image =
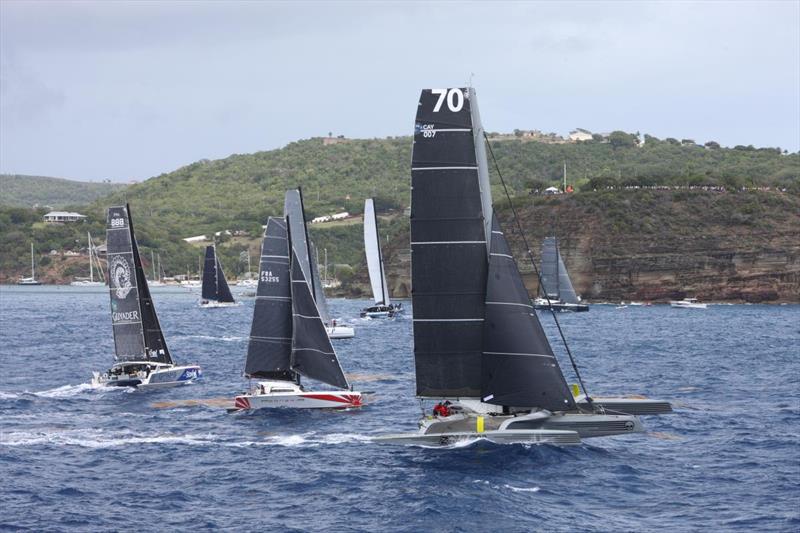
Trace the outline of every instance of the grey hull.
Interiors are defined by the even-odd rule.
[[[605,398],[599,397],[593,399],[593,404],[603,408],[607,413],[614,414],[624,414],[640,416],[647,415],[658,415],[672,413],[673,411],[671,404],[668,401],[639,398]],[[587,401],[578,401],[579,408],[590,410],[591,408]]]
[[[582,442],[576,431],[548,430],[491,430],[480,433],[476,432],[455,432],[423,434],[419,433],[393,434],[376,437],[372,440],[378,443],[433,446],[449,446],[459,443],[478,439],[498,443],[528,443],[562,445],[577,445]]]

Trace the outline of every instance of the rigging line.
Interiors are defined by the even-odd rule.
[[[530,261],[533,266],[540,287],[543,287],[541,274],[534,260],[530,246],[528,244],[527,239],[523,231],[509,192],[497,162],[491,144],[484,130],[483,136],[489,149],[494,165],[499,177],[516,225],[524,244]],[[563,344],[568,355],[573,369],[579,382],[580,386],[584,393],[588,404],[594,409],[594,404],[583,381],[575,360],[568,344],[549,297],[544,290],[543,292],[548,304],[548,308],[552,315],[556,325]]]

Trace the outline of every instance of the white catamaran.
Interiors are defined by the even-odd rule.
[[[365,318],[390,318],[403,312],[402,304],[393,305],[390,301],[389,291],[385,274],[373,198],[365,200],[364,217],[364,239],[368,270],[373,296],[374,304],[362,310],[360,317]]]
[[[589,306],[581,302],[581,298],[576,294],[561,256],[557,238],[553,237],[546,237],[542,245],[541,281],[540,288],[541,296],[534,301],[534,308],[539,309],[552,309],[558,311],[584,312],[589,310]]]
[[[286,219],[269,217],[262,244],[258,287],[245,366],[245,376],[257,380],[249,392],[236,397],[234,401],[235,410],[284,407],[293,408],[349,408],[362,406],[361,392],[352,391],[342,370],[312,294],[313,285],[303,271],[300,255],[305,239],[296,239],[290,229],[295,226]],[[308,391],[300,383],[301,375],[334,386],[337,390]]]
[[[35,279],[35,271],[34,250],[34,246],[32,241],[31,243],[31,277],[20,277],[17,283],[18,285],[22,285],[35,286],[41,285],[41,282]]]
[[[239,305],[234,299],[226,280],[222,267],[216,254],[216,250],[214,245],[210,245],[206,247],[205,259],[202,276],[202,289],[200,307],[205,308],[211,308],[230,307]]]
[[[534,310],[512,253],[493,209],[484,138],[474,88],[423,90],[417,109],[412,161],[412,202],[411,221],[413,324],[417,395],[424,400],[439,400],[433,415],[422,418],[418,433],[382,436],[375,440],[394,443],[441,445],[464,439],[484,439],[500,442],[541,442],[577,445],[583,438],[640,432],[644,429],[636,414],[670,411],[669,403],[646,400],[585,398],[573,396]]]
[[[94,372],[92,383],[96,386],[120,386],[144,388],[162,388],[190,383],[202,377],[202,371],[199,365],[176,365],[171,356],[161,329],[144,273],[134,233],[129,206],[109,207],[107,215],[107,252],[112,325],[115,344],[115,364],[105,373]]]
[[[305,213],[303,201],[302,190],[298,188],[287,191],[285,196],[284,215],[290,222],[291,226],[290,231],[293,236],[298,256],[298,261],[305,277],[309,281],[312,296],[318,309],[328,335],[332,339],[352,338],[356,335],[353,327],[341,323],[331,317],[318,269],[317,262],[312,259],[317,256],[316,249],[308,234],[305,219]]]
[[[101,264],[95,247],[91,238],[91,234],[87,232],[89,263],[89,278],[79,278],[69,284],[72,286],[87,287],[100,287],[105,285],[105,278]],[[96,264],[100,279],[99,281],[95,281],[94,276],[95,264]]]

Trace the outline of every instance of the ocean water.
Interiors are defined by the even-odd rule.
[[[0,530],[136,530],[403,531],[800,531],[800,306],[711,306],[707,311],[649,307],[594,306],[589,313],[559,315],[591,394],[644,394],[674,401],[674,415],[644,418],[647,434],[589,440],[577,447],[473,442],[445,449],[373,444],[370,435],[415,430],[421,407],[414,397],[411,319],[363,320],[356,318],[365,301],[332,300],[333,312],[355,326],[357,338],[334,342],[344,368],[360,391],[371,391],[367,408],[347,412],[281,411],[227,414],[220,402],[247,387],[241,376],[253,304],[248,298],[237,308],[199,310],[196,293],[155,290],[154,299],[173,355],[178,361],[201,363],[206,381],[182,388],[153,392],[93,389],[88,384],[92,371],[109,367],[113,351],[107,294],[72,288],[1,287],[0,302]],[[555,334],[551,317],[540,315],[548,333]],[[574,381],[567,360],[561,362],[569,381]]]

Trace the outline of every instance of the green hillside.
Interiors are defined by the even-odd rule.
[[[72,205],[84,205],[118,190],[125,188],[125,184],[74,181],[60,178],[20,175],[0,174],[0,206],[23,207],[46,206],[53,208],[62,208]]]
[[[105,207],[128,201],[132,207],[138,238],[145,254],[151,249],[160,250],[167,273],[176,274],[196,269],[200,248],[182,242],[182,238],[226,230],[246,231],[250,237],[222,238],[220,248],[227,273],[234,274],[247,269],[239,259],[240,252],[249,246],[255,257],[261,228],[268,216],[282,214],[284,190],[302,185],[308,218],[344,211],[360,215],[365,197],[375,197],[379,214],[391,216],[382,231],[386,243],[406,227],[401,213],[410,203],[411,137],[361,140],[336,139],[332,145],[319,138],[298,141],[276,150],[234,155],[221,160],[201,161],[111,193],[80,210],[90,216],[85,224],[49,227],[39,223],[41,212],[0,208],[0,272],[7,274],[25,267],[29,240],[33,239],[39,250],[80,248],[87,228],[102,236]],[[759,149],[750,147],[722,148],[647,137],[644,146],[638,147],[630,135],[615,131],[607,141],[548,144],[508,136],[492,139],[491,145],[501,171],[515,196],[561,182],[563,163],[567,163],[568,181],[579,191],[629,186],[666,185],[675,186],[706,185],[738,189],[742,187],[777,187],[800,191],[800,154],[786,154],[775,148]],[[321,250],[328,248],[329,263],[357,266],[364,260],[360,224],[350,225],[312,225],[309,230]],[[501,198],[501,190],[494,190],[495,198]],[[493,176],[494,187],[499,187],[497,176]]]

